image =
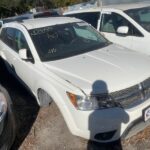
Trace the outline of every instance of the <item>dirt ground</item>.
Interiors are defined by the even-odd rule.
[[[12,150],[69,150],[123,150],[150,150],[150,126],[143,131],[131,138],[127,140],[123,141],[117,141],[110,144],[101,144],[94,142],[88,141],[78,137],[73,136],[69,131],[65,123],[61,114],[58,109],[54,103],[47,107],[39,108],[34,97],[30,94],[28,90],[25,88],[11,75],[8,72],[5,68],[3,63],[0,58],[0,82],[9,92],[14,104],[15,114],[16,114],[17,134],[16,139],[13,146],[12,145]]]

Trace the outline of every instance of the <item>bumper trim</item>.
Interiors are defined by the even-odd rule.
[[[145,122],[144,123],[143,117],[141,117],[131,123],[124,132],[121,137],[123,139],[127,139],[138,133],[143,130],[150,125],[150,120],[149,120]]]

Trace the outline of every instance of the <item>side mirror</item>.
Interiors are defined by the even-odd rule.
[[[129,28],[130,27],[125,26],[121,26],[117,28],[117,33],[123,35],[124,35],[128,34]]]
[[[28,59],[27,54],[27,49],[20,49],[19,51],[19,55],[22,60],[27,60]]]
[[[27,53],[27,49],[20,49],[19,52],[19,56],[22,60],[33,63],[34,64],[35,63],[33,58],[32,57],[28,57]]]

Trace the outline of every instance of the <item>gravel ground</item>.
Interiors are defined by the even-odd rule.
[[[12,145],[12,150],[69,150],[123,150],[150,150],[150,127],[148,127],[143,131],[129,139],[124,141],[117,141],[113,143],[109,144],[101,144],[94,142],[88,141],[78,137],[73,136],[69,131],[64,121],[62,116],[54,102],[48,107],[39,108],[34,97],[11,75],[8,72],[5,68],[3,63],[0,58],[0,82],[9,92],[14,104],[15,111],[17,123],[17,134],[16,139],[13,146]]]

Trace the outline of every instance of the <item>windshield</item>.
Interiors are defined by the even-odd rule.
[[[149,32],[150,32],[150,7],[144,7],[142,8],[134,9],[126,10],[125,12],[138,23],[145,29]]]
[[[42,61],[49,61],[62,59],[68,57],[69,57],[87,52],[98,49],[107,45],[109,45],[108,44],[107,40],[102,37],[99,32],[98,32],[92,27],[86,23],[84,22],[79,22],[77,23],[72,23],[57,25],[40,28],[29,30],[29,33],[31,37],[41,60]]]

